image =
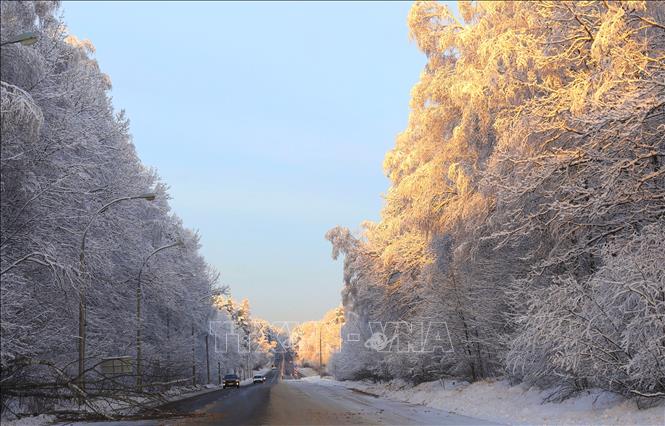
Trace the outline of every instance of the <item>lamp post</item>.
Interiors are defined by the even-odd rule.
[[[246,345],[247,350],[245,353],[244,368],[241,369],[246,378],[251,377],[252,369],[250,366],[251,364],[251,344],[249,335],[245,335],[243,338],[244,347]]]
[[[191,332],[192,348],[192,382],[193,386],[196,386],[196,358],[195,347],[196,343],[195,338],[195,322],[192,318]],[[223,294],[224,290],[219,288],[217,289],[212,289],[211,292],[196,300],[197,302],[201,302],[207,299]],[[209,365],[208,338],[209,328],[206,331],[206,356],[207,376],[208,384],[210,380]]]
[[[153,193],[135,196],[128,196],[115,199],[109,202],[96,211],[90,219],[84,230],[80,245],[79,262],[79,324],[78,347],[78,385],[81,390],[85,390],[85,382],[84,378],[85,372],[85,355],[86,333],[86,307],[85,252],[85,246],[88,233],[91,226],[95,218],[112,206],[118,203],[131,200],[144,199],[152,202],[157,196]]]
[[[141,330],[142,326],[141,319],[142,284],[141,277],[142,279],[142,271],[152,257],[162,251],[173,247],[185,245],[179,239],[178,241],[159,247],[147,256],[140,267],[137,281],[136,294],[136,360],[137,370],[136,387],[140,392],[142,385],[142,345]]]
[[[32,32],[25,32],[7,41],[0,44],[0,46],[4,46],[10,44],[19,43],[26,46],[31,45],[37,42],[38,38],[36,34]]]

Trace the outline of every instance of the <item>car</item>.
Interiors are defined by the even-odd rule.
[[[240,380],[238,376],[234,374],[228,374],[224,376],[223,387],[224,388],[230,387],[234,387],[239,388],[240,386]]]
[[[260,374],[256,374],[258,375],[254,375],[253,379],[253,383],[263,383],[266,381],[266,377]]]

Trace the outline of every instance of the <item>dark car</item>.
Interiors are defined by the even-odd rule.
[[[234,374],[229,374],[224,376],[223,388],[230,387],[235,387],[239,388],[240,386],[240,380],[238,376]]]

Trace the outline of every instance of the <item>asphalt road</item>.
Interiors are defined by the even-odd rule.
[[[164,424],[211,425],[228,425],[261,424],[265,416],[270,400],[272,388],[279,382],[279,371],[273,370],[266,375],[266,382],[261,384],[244,385],[239,388],[231,388],[215,391],[191,398],[171,403],[163,407],[166,410],[182,415],[183,416],[173,420],[163,421]]]
[[[155,420],[148,419],[135,422],[113,422],[117,425],[313,425],[489,425],[489,422],[418,405],[396,402],[344,387],[327,380],[293,379],[293,365],[289,362],[283,362],[279,369],[268,372],[266,383],[248,385],[215,391],[167,404],[163,408],[175,414],[172,418]]]
[[[491,423],[480,420],[417,405],[391,401],[342,387],[309,380],[297,380],[293,378],[293,365],[289,362],[283,362],[279,369],[270,372],[265,383],[242,386],[238,389],[231,388],[172,403],[164,407],[183,416],[167,420],[160,420],[158,424],[175,425],[415,425],[486,425]]]

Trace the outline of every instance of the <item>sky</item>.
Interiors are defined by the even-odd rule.
[[[64,1],[62,10],[71,34],[93,42],[101,69],[111,77],[114,109],[127,111],[136,150],[145,165],[155,168],[170,188],[170,205],[188,227],[199,231],[206,260],[220,271],[222,283],[229,286],[234,299],[249,298],[252,314],[273,321],[300,321],[316,319],[341,303],[343,262],[331,260],[331,245],[323,238],[327,230],[339,224],[356,231],[363,220],[378,220],[388,182],[382,171],[383,158],[407,123],[409,94],[427,59],[408,38],[406,21],[410,3],[392,2],[256,2],[100,2]]]

